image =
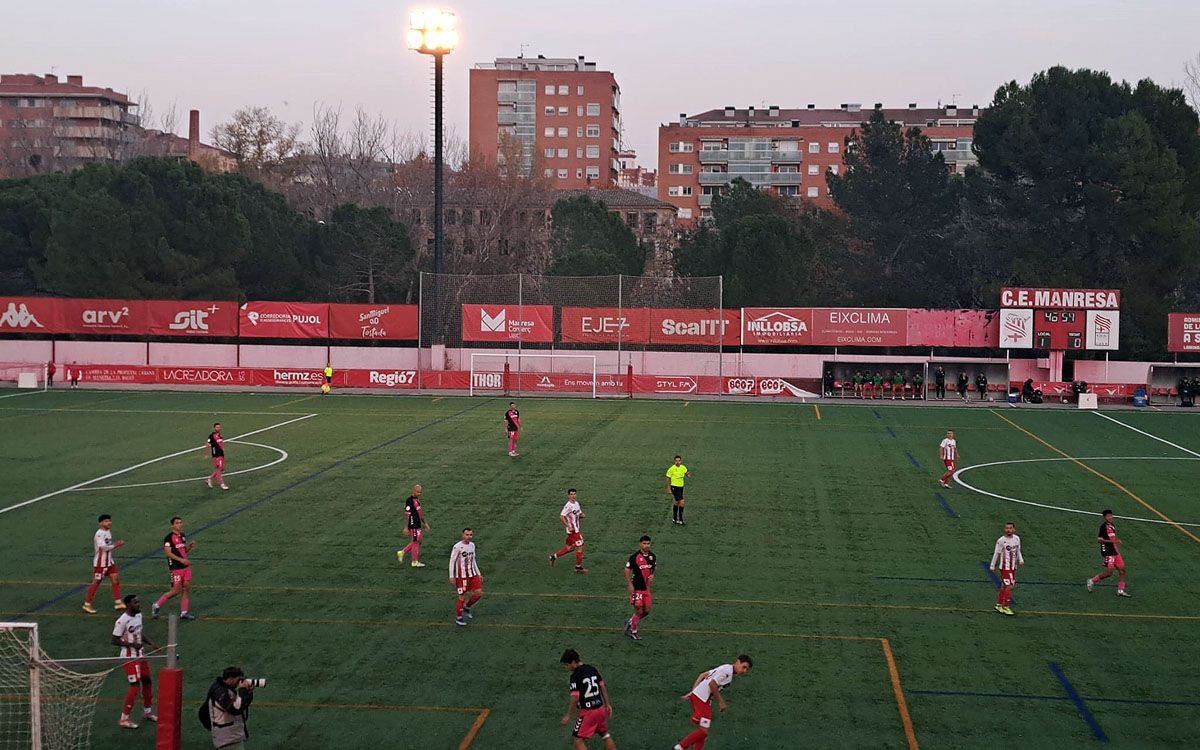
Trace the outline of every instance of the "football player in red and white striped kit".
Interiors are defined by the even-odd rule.
[[[94,536],[93,579],[87,590],[82,610],[89,614],[96,614],[92,602],[100,584],[105,577],[110,578],[115,610],[122,610],[126,608],[121,598],[118,570],[112,552],[125,544],[123,540],[113,542],[111,533],[112,519],[109,514],[101,514],[98,518],[99,527]]]
[[[949,480],[952,476],[956,468],[956,463],[959,457],[956,441],[953,430],[949,430],[939,447],[940,453],[940,457],[946,469],[945,473],[941,477],[939,481],[940,487],[949,488]]]
[[[549,557],[549,562],[552,567],[558,558],[568,555],[573,550],[575,554],[575,569],[577,573],[588,573],[587,569],[582,566],[584,541],[581,534],[581,519],[586,516],[578,502],[576,489],[572,488],[568,490],[568,499],[560,513],[560,521],[563,525],[566,532],[566,539],[563,547]]]
[[[449,565],[449,578],[451,585],[455,587],[457,593],[456,616],[456,624],[462,626],[467,624],[466,619],[473,619],[471,608],[478,602],[482,595],[482,577],[476,561],[475,545],[473,541],[473,530],[469,527],[463,529],[462,538],[452,549]],[[464,604],[464,597],[468,591],[472,595]]]
[[[1005,524],[1004,534],[998,538],[989,567],[991,571],[995,572],[999,564],[1001,586],[997,595],[995,610],[1007,616],[1015,615],[1010,606],[1012,598],[1012,589],[1015,584],[1016,570],[1024,565],[1020,537],[1015,534],[1015,525],[1010,522]]]

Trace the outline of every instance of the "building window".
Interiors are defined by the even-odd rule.
[[[452,226],[457,223],[457,211],[453,209],[449,209],[445,211],[444,218],[445,224]]]
[[[693,165],[689,164],[670,164],[668,167],[668,174],[693,174]]]
[[[799,170],[797,166],[793,165],[785,165],[779,167],[778,170],[779,173],[788,173],[793,174],[798,173]]]
[[[595,117],[600,115],[600,103],[588,103],[586,106],[586,110],[587,116],[591,116]]]
[[[553,96],[555,93],[555,85],[545,85],[544,91],[545,95],[549,96]]]
[[[581,139],[584,135],[584,130],[583,126],[577,126],[576,131],[576,137]]]
[[[558,95],[564,96],[569,94],[569,85],[558,85]]]
[[[692,217],[692,209],[688,208],[679,208],[677,214],[679,219],[686,219],[690,220]]]
[[[560,158],[568,158],[569,152],[567,148],[559,148],[556,155]]]
[[[635,212],[627,212],[625,218],[627,226],[635,229],[638,225],[638,214]]]
[[[807,170],[808,175],[819,175],[819,165],[815,164],[809,164]]]
[[[581,84],[576,87],[576,95],[581,96],[585,95],[584,94],[584,88]]]
[[[554,170],[552,169],[546,168],[548,169],[544,169],[544,176],[547,178],[552,178],[554,174]]]
[[[558,107],[558,116],[566,116],[569,114],[568,107],[564,106]]]
[[[559,127],[558,130],[558,136],[564,138],[568,136],[569,129],[566,127]]]
[[[819,196],[819,188],[814,186],[807,188],[807,197],[811,198],[815,198]]]
[[[584,117],[584,109],[583,105],[576,105],[576,117]]]
[[[578,160],[583,158],[583,148],[581,147],[576,147],[576,152],[575,156]]]
[[[828,150],[828,153],[834,154],[839,153],[840,149],[840,144],[836,142],[829,142],[827,146]]]
[[[498,93],[516,93],[517,87],[516,81],[498,81]]]
[[[544,156],[547,158],[553,158],[555,154],[555,150],[552,148],[545,148],[544,151]]]
[[[668,195],[672,197],[692,197],[693,191],[691,186],[670,186],[668,189]]]
[[[588,145],[586,148],[586,154],[587,158],[600,158],[600,147],[597,145]]]
[[[577,168],[576,171],[576,179],[583,179],[584,174],[582,168]]]
[[[828,167],[829,172],[835,175],[839,174],[839,165],[835,164]]]
[[[596,138],[600,137],[600,126],[597,124],[587,124],[586,134],[588,138]]]
[[[810,142],[808,145],[808,151],[813,154],[820,153],[820,143],[816,142]]]
[[[798,197],[798,186],[792,185],[787,185],[783,186],[778,186],[778,193],[780,197]]]
[[[557,175],[559,179],[567,179],[569,173],[567,169],[558,169]]]
[[[593,165],[586,167],[586,176],[588,180],[598,180],[600,176],[599,166]]]
[[[543,113],[547,116],[555,116],[555,108],[552,106],[546,106]]]
[[[555,133],[555,127],[546,127],[544,130],[544,137],[553,137]]]

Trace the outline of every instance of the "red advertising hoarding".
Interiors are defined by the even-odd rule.
[[[238,306],[236,302],[223,301],[150,301],[145,303],[147,316],[147,330],[150,335],[161,336],[217,337],[236,337],[238,333]]]
[[[1059,309],[1102,309],[1115,310],[1120,308],[1120,291],[1111,289],[1025,288],[1002,288],[1000,295],[1000,308]]]
[[[738,309],[728,310],[691,308],[654,308],[649,311],[651,317],[649,343],[663,345],[696,345],[736,347],[740,344],[740,333],[741,315]]]
[[[645,344],[650,341],[650,308],[606,308],[584,307],[562,307],[561,312],[561,341],[570,343]]]
[[[462,304],[462,341],[506,342],[510,341],[553,342],[553,305],[496,305]]]
[[[247,302],[241,306],[239,320],[239,335],[244,338],[328,338],[328,304],[321,303],[271,302]]]
[[[1168,352],[1193,352],[1200,351],[1200,313],[1170,313],[1168,317]]]
[[[60,326],[59,309],[55,298],[21,297],[0,297],[0,333],[40,333],[45,334],[57,332]]]
[[[79,334],[124,335],[144,335],[148,332],[147,305],[146,301],[94,299],[57,299],[56,303],[59,311],[59,332]]]
[[[335,339],[375,340],[379,339],[392,340],[417,340],[419,329],[418,321],[419,309],[418,305],[377,304],[329,304],[329,337]]]
[[[902,347],[908,344],[908,309],[866,308],[813,308],[813,344],[819,346],[860,347]]]
[[[813,312],[812,308],[746,308],[742,309],[743,343],[747,346],[805,346],[812,345]]]

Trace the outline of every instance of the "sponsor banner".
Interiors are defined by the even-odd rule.
[[[399,340],[418,340],[418,305],[380,304],[329,304],[329,337],[333,339],[351,339],[372,340],[376,339]]]
[[[344,370],[341,384],[347,387],[362,388],[417,389],[417,371],[410,369],[373,369],[369,370]],[[425,373],[424,379],[428,382],[429,376],[437,373]],[[335,381],[339,379],[335,370]]]
[[[1168,352],[1187,352],[1200,351],[1200,313],[1170,313],[1168,317]]]
[[[700,392],[698,378],[691,376],[667,376],[645,375],[634,373],[633,378],[633,392],[638,393],[669,394],[682,396]]]
[[[147,315],[147,332],[152,335],[161,336],[225,337],[236,337],[238,333],[238,306],[236,302],[200,301],[150,301],[145,303]]]
[[[1117,310],[1120,306],[1120,290],[1050,288],[1001,288],[1000,303],[1001,308],[1098,309]]]
[[[805,385],[814,385],[814,381],[803,381],[798,379],[782,378],[764,378],[743,376],[725,378],[722,392],[726,395],[743,395],[773,397],[820,398],[819,394],[808,390]]]
[[[806,346],[812,344],[813,310],[809,308],[742,308],[743,344],[749,346],[773,345]]]
[[[101,299],[58,299],[57,303],[59,310],[59,332],[66,333],[116,335],[144,335],[148,332],[146,306],[146,301],[111,300]]]
[[[519,373],[519,384],[517,373],[510,373],[509,381],[509,390],[518,387],[523,393],[534,392],[591,392],[593,381],[591,373],[527,373]],[[623,392],[626,388],[626,379],[625,375],[597,374],[598,383],[596,385],[597,392]],[[487,373],[475,373],[478,375]]]
[[[1103,350],[1114,351],[1119,348],[1119,312],[1115,310],[1087,310],[1086,315],[1085,348],[1089,350]]]
[[[1033,309],[1003,309],[1000,313],[999,346],[1006,349],[1033,349]]]
[[[79,372],[79,381],[89,383],[117,383],[140,384],[152,384],[156,382],[157,368],[145,366],[113,365],[68,365],[64,368],[69,371]]]
[[[328,338],[328,304],[321,303],[269,302],[256,301],[243,304],[240,309],[239,322],[239,335],[244,338]]]
[[[861,346],[876,347],[907,346],[908,309],[867,308],[814,308],[813,313],[813,344],[823,346]]]
[[[176,385],[182,384],[191,385],[226,385],[239,386],[250,385],[252,381],[251,376],[252,370],[245,368],[207,367],[158,367],[156,383]]]
[[[655,308],[650,310],[651,319],[649,343],[664,345],[698,345],[735,347],[740,344],[741,315],[738,309],[729,310],[690,308]]]
[[[0,297],[0,333],[42,333],[46,334],[58,332],[60,327],[58,301],[54,298],[22,297]]]
[[[645,344],[650,342],[650,308],[614,308],[562,307],[561,312],[561,341],[570,343]]]
[[[1088,392],[1097,394],[1099,398],[1128,398],[1132,399],[1137,389],[1146,387],[1146,384],[1120,384],[1088,383]],[[1042,391],[1045,398],[1049,397],[1074,399],[1073,383],[1069,382],[1041,381],[1033,381],[1032,386],[1036,389]],[[1023,382],[1013,381],[1010,386],[1019,390],[1023,386]]]
[[[252,369],[251,385],[277,386],[294,386],[319,388],[325,381],[323,369],[291,368],[274,368],[270,369]],[[338,380],[335,374],[335,381],[333,385],[338,385]]]
[[[553,305],[494,305],[462,304],[462,341],[510,341],[553,342]]]

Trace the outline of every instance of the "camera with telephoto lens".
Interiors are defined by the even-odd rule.
[[[258,688],[266,686],[267,682],[267,678],[243,678],[243,685],[248,688]]]

